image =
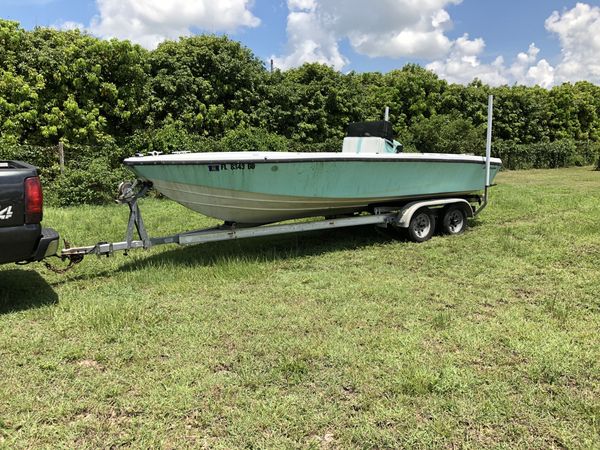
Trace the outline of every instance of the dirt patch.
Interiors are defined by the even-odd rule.
[[[97,361],[90,359],[85,359],[77,362],[76,364],[80,367],[92,369],[99,371],[104,371],[105,367]]]

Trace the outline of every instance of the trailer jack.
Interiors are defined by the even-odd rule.
[[[140,247],[144,248],[148,248],[152,245],[146,230],[138,203],[138,198],[144,197],[153,184],[149,182],[136,180],[135,182],[125,181],[121,183],[118,188],[118,195],[116,202],[120,204],[128,204],[130,211],[128,225],[124,242],[115,244],[106,242],[100,242],[93,246],[81,247],[73,248],[65,238],[64,243],[64,247],[60,255],[52,255],[62,261],[68,261],[67,267],[58,267],[44,260],[44,264],[47,269],[58,274],[63,274],[67,272],[82,261],[86,255],[92,254],[110,256],[114,251],[121,250],[127,255],[127,249]],[[141,240],[134,241],[134,229]]]

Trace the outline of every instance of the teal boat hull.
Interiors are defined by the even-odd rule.
[[[125,161],[140,178],[151,181],[159,192],[193,210],[229,222],[259,224],[303,217],[335,215],[365,210],[374,205],[406,202],[410,199],[465,196],[481,192],[485,186],[485,165],[482,158],[476,157],[459,158],[410,156],[395,157],[347,158],[308,154],[303,157],[285,157],[279,154],[238,155],[226,154],[203,154],[195,159],[191,156],[176,158],[171,156],[131,158]],[[492,181],[500,168],[500,161],[495,159],[490,169]]]

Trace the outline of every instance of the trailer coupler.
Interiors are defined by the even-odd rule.
[[[62,261],[68,260],[68,265],[64,267],[58,267],[52,264],[46,260],[43,261],[45,267],[49,270],[55,273],[60,274],[65,274],[70,270],[77,264],[83,261],[85,254],[64,254],[65,250],[71,249],[70,243],[64,238],[64,247],[63,251],[61,255],[52,255],[52,257],[58,258]]]

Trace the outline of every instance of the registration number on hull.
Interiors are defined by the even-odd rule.
[[[255,163],[235,163],[223,164],[209,164],[208,166],[209,172],[223,171],[232,170],[232,171],[237,170],[255,170]]]

